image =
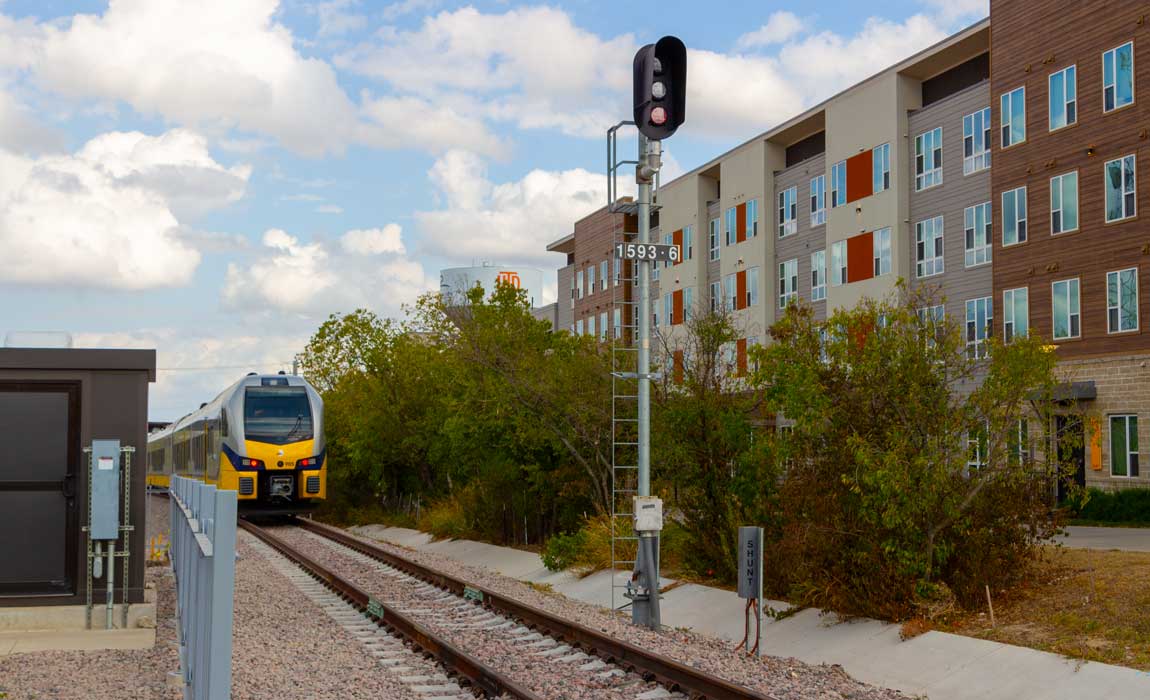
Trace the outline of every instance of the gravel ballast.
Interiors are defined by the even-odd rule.
[[[523,583],[484,569],[462,565],[458,561],[439,555],[415,551],[360,536],[364,541],[420,563],[468,580],[472,583],[568,619],[574,620],[615,637],[780,699],[809,699],[894,700],[908,697],[896,691],[869,686],[852,679],[838,666],[814,666],[792,659],[765,657],[761,659],[733,653],[727,641],[689,631],[667,630],[657,633],[637,627],[601,608],[537,590]],[[275,533],[321,561],[327,562],[354,582],[386,601],[404,593],[403,587],[397,588],[376,568],[357,559],[350,550],[332,544],[316,535],[292,528],[280,528]],[[535,682],[550,684],[556,665],[551,659],[541,672],[519,643],[507,648],[497,645],[488,657],[496,668],[507,670],[510,664],[524,664],[522,671],[528,675],[540,673]],[[617,697],[602,689],[591,694],[563,685],[563,679],[541,693],[547,698]]]

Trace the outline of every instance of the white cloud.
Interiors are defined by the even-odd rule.
[[[201,259],[181,218],[231,203],[243,195],[249,173],[246,167],[224,167],[212,159],[201,136],[177,129],[154,137],[135,132],[114,132],[95,137],[73,155],[55,155],[31,158],[0,150],[0,282],[42,284],[134,290],[187,284]]]
[[[960,21],[971,22],[989,16],[989,0],[924,0],[926,6],[932,9],[940,21],[949,24]]]
[[[414,301],[420,294],[437,288],[437,282],[425,275],[422,265],[403,256],[404,250],[398,225],[390,224],[382,229],[349,231],[337,241],[318,239],[306,243],[282,230],[272,229],[264,233],[263,249],[255,252],[255,260],[247,264],[229,263],[223,293],[224,305],[253,314],[271,310],[284,311],[307,317],[323,317],[331,313],[367,307],[385,315],[396,315],[403,303]]]
[[[547,129],[589,138],[601,139],[606,129],[630,112],[631,64],[637,45],[631,33],[604,38],[576,25],[568,13],[553,7],[523,7],[492,15],[467,7],[426,17],[415,30],[384,29],[372,40],[336,57],[336,65],[382,81],[394,91],[388,99],[395,101],[414,97],[460,114],[471,124],[478,113],[493,123],[508,122],[522,129]],[[857,34],[810,33],[809,23],[789,12],[775,12],[763,27],[737,39],[735,53],[689,49],[686,133],[713,138],[745,138],[780,121],[942,38],[946,32],[933,15],[919,14],[899,23],[871,17]],[[442,137],[457,128],[446,124],[433,139],[441,148],[464,148],[490,155],[494,151]]]
[[[475,154],[464,151],[451,151],[436,161],[429,174],[441,193],[444,207],[438,210],[415,213],[424,244],[436,253],[462,262],[475,257],[493,258],[504,263],[521,262],[547,265],[555,262],[554,254],[545,252],[546,244],[570,232],[574,221],[606,204],[606,176],[581,169],[562,171],[533,170],[517,181],[497,184],[490,181],[483,160]]]
[[[770,15],[767,22],[758,29],[743,35],[737,40],[735,45],[737,49],[749,49],[768,46],[784,42],[801,32],[804,28],[803,21],[793,13],[786,11],[776,11]]]
[[[314,9],[319,21],[318,35],[322,37],[338,36],[364,27],[367,22],[366,16],[351,11],[350,9],[359,5],[359,0],[329,0],[317,4]]]
[[[417,30],[382,32],[378,43],[361,46],[336,58],[336,64],[385,81],[398,91],[434,100],[446,92],[481,95],[491,118],[513,121],[523,128],[550,127],[569,133],[600,136],[603,130],[617,119],[624,104],[621,93],[629,88],[634,41],[630,34],[607,40],[576,26],[565,11],[549,7],[525,7],[498,14],[485,14],[471,6],[426,18]],[[587,120],[587,111],[598,116],[594,121]]]
[[[189,332],[187,328],[162,327],[154,329],[131,332],[89,332],[73,334],[76,347],[152,349],[157,351],[157,382],[149,388],[149,415],[153,420],[175,420],[215,397],[222,390],[248,372],[274,373],[281,370],[290,371],[293,355],[303,350],[308,340],[308,334],[277,331],[232,330],[216,334],[205,334],[202,330]]]
[[[364,116],[372,121],[372,126],[363,130],[363,141],[374,146],[386,148],[406,148],[415,147],[437,153],[453,148],[467,147],[483,154],[501,157],[508,154],[508,145],[489,130],[487,126],[479,117],[482,113],[478,111],[469,116],[459,112],[449,104],[429,101],[420,97],[408,96],[390,96],[374,97],[366,92],[362,94]]]
[[[395,2],[385,6],[380,14],[385,21],[393,21],[402,16],[415,12],[425,10],[429,10],[441,4],[442,0],[402,0],[399,2]]]
[[[381,228],[349,230],[340,240],[342,248],[349,253],[361,255],[378,255],[386,253],[395,253],[402,254],[406,252],[401,236],[401,227],[397,224],[391,223]]]
[[[341,206],[333,204],[323,204],[315,208],[315,213],[328,214],[342,214],[344,210]]]

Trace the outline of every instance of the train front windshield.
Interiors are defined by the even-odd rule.
[[[314,435],[311,410],[306,391],[304,387],[249,387],[245,389],[244,408],[244,433],[246,439],[259,442],[282,444],[312,439]]]

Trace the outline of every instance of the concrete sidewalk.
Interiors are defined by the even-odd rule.
[[[807,610],[779,621],[764,621],[764,651],[769,654],[796,658],[811,664],[838,664],[861,681],[939,700],[1145,700],[1150,697],[1150,674],[1123,667],[1073,660],[1040,651],[933,631],[907,641],[899,640],[899,626],[868,619],[839,622],[835,616]],[[603,606],[610,605],[610,572],[603,571],[581,579],[568,573],[547,571],[537,554],[465,540],[431,541],[430,535],[409,529],[368,526],[352,529],[360,534],[423,551],[436,552],[472,566],[481,566],[523,581],[548,584],[567,597]],[[664,624],[673,627],[687,627],[737,643],[743,635],[743,603],[733,592],[687,583],[669,591],[663,595],[662,614]],[[772,600],[772,607],[785,608],[787,604]]]
[[[1150,528],[1097,527],[1087,526],[1067,526],[1068,535],[1057,538],[1058,542],[1067,547],[1073,548],[1132,551],[1137,552],[1150,552]]]

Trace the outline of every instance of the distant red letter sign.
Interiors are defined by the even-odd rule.
[[[502,282],[515,288],[521,288],[521,280],[518,273],[511,271],[500,271],[497,276],[497,281]]]

